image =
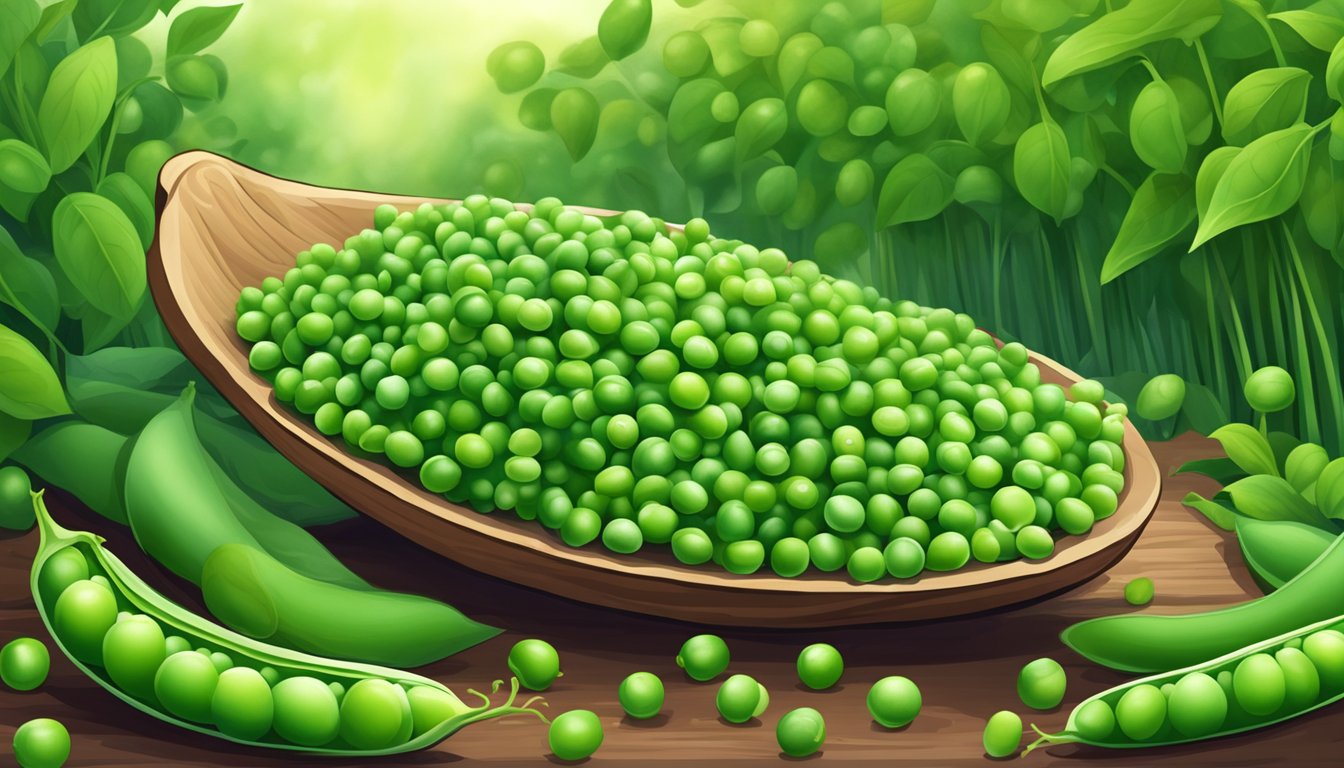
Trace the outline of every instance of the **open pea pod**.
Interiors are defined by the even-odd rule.
[[[1023,756],[1040,747],[1054,744],[1079,743],[1108,748],[1137,748],[1185,743],[1232,735],[1280,723],[1332,704],[1344,698],[1344,622],[1344,615],[1313,623],[1192,666],[1128,682],[1092,696],[1073,709],[1063,732],[1048,735],[1033,727],[1041,737],[1026,748]]]
[[[526,713],[547,720],[534,706],[535,699],[515,706],[519,685],[514,678],[507,699],[495,706],[485,694],[469,690],[484,703],[470,707],[448,688],[432,679],[387,667],[330,660],[254,641],[192,614],[162,596],[101,545],[104,539],[91,533],[66,530],[51,519],[39,492],[33,495],[41,542],[31,571],[31,587],[40,616],[59,648],[88,676],[124,702],[152,716],[185,729],[250,746],[348,756],[377,756],[426,749],[472,723]]]

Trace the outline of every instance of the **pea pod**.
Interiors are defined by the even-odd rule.
[[[56,424],[35,435],[14,453],[13,458],[46,482],[71,492],[83,503],[101,515],[121,524],[128,524],[122,493],[122,473],[128,453],[126,449],[129,438],[95,424],[73,420]]]
[[[1278,589],[1312,564],[1337,537],[1321,528],[1289,520],[1267,521],[1238,516],[1235,521],[1238,541],[1247,564],[1259,581],[1271,589]]]
[[[1344,581],[1344,538],[1337,538],[1308,568],[1271,594],[1228,608],[1189,615],[1123,615],[1092,619],[1070,626],[1060,636],[1065,643],[1090,660],[1121,671],[1149,674],[1183,667],[1220,656],[1327,617],[1344,614],[1344,591],[1338,588]]]
[[[1073,709],[1063,732],[1048,735],[1033,727],[1041,737],[1023,751],[1023,756],[1044,745],[1079,743],[1108,748],[1136,748],[1184,743],[1236,734],[1276,724],[1330,705],[1344,696],[1344,615],[1304,626],[1192,666],[1128,682],[1092,696]]]
[[[488,696],[469,690],[485,702],[472,708],[445,686],[429,678],[386,667],[335,661],[253,641],[190,613],[155,591],[103,546],[101,538],[91,533],[66,530],[51,519],[39,492],[32,495],[41,538],[31,573],[31,587],[39,614],[59,648],[91,679],[134,708],[181,728],[251,746],[325,754],[375,756],[425,749],[476,722],[517,714],[533,714],[544,720],[531,701],[515,706],[518,684],[514,679],[507,700],[493,707]]]

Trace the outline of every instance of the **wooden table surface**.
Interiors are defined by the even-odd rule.
[[[346,522],[320,532],[325,543],[354,569],[380,586],[424,592],[452,603],[477,618],[511,630],[500,637],[421,671],[460,691],[506,676],[505,657],[513,641],[530,635],[547,639],[559,649],[565,674],[547,695],[552,713],[587,707],[602,716],[606,741],[591,763],[619,765],[780,765],[773,732],[776,719],[789,708],[812,705],[826,717],[828,738],[822,751],[808,760],[826,764],[881,762],[916,766],[987,765],[980,739],[985,717],[1000,709],[1013,709],[1048,731],[1061,728],[1073,703],[1125,678],[1085,662],[1058,642],[1057,633],[1075,620],[1129,610],[1121,594],[1127,580],[1148,575],[1157,585],[1152,613],[1188,612],[1231,604],[1260,594],[1247,573],[1234,539],[1178,503],[1189,489],[1209,493],[1216,487],[1204,478],[1169,477],[1155,517],[1131,552],[1108,572],[1065,594],[1017,610],[924,624],[809,631],[721,631],[732,651],[731,671],[753,674],[771,690],[771,707],[760,721],[733,727],[718,720],[714,706],[715,685],[687,681],[672,661],[683,639],[704,628],[581,605],[477,574],[433,555],[367,520]],[[29,717],[55,717],[68,726],[74,744],[69,766],[201,766],[360,765],[360,761],[321,760],[244,748],[171,727],[123,704],[85,678],[63,656],[53,659],[51,676],[37,692],[0,692],[0,753],[8,758],[13,730]],[[1038,751],[1027,759],[1029,765],[1261,766],[1284,761],[1294,766],[1339,765],[1344,739],[1337,710],[1322,711],[1272,729],[1192,746],[1136,751],[1108,751],[1069,745]],[[546,729],[534,718],[517,718],[474,725],[431,750],[382,760],[387,765],[463,764],[537,765],[566,764],[546,754]],[[28,570],[38,535],[30,531],[0,540],[0,642],[24,634],[46,639],[28,592]],[[65,494],[50,495],[52,514],[66,527],[95,529],[109,538],[109,547],[172,598],[200,611],[200,601],[139,552],[128,531],[97,517]],[[925,708],[913,724],[893,733],[873,724],[864,700],[870,682],[889,674],[907,675],[921,687]],[[1058,711],[1029,714],[1015,696],[1015,676],[1021,665],[1039,656],[1054,656],[1069,672],[1069,693]],[[659,673],[668,688],[664,714],[649,723],[624,720],[616,700],[617,684],[637,669]],[[827,693],[802,690],[793,663],[804,644],[827,641],[841,649],[847,665],[841,684]],[[1153,446],[1163,470],[1216,452],[1216,444],[1196,435]]]

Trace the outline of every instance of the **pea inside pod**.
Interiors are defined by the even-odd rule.
[[[503,703],[493,704],[489,695],[469,690],[483,702],[471,707],[438,681],[390,668],[314,657],[252,640],[191,614],[154,591],[101,544],[102,539],[90,533],[70,531],[53,522],[38,492],[32,497],[42,541],[32,567],[31,586],[39,613],[60,649],[88,676],[128,704],[157,718],[186,729],[253,746],[327,754],[368,756],[406,752],[430,746],[475,722],[525,713],[546,720],[533,706],[535,699],[516,705],[519,686],[515,678]],[[497,680],[491,695],[503,684]]]
[[[1046,745],[1076,743],[1113,748],[1133,748],[1183,743],[1236,734],[1283,722],[1344,699],[1344,616],[1318,622],[1193,666],[1128,682],[1090,697],[1073,710],[1063,731],[1049,735],[1032,726],[1040,736],[1023,754]]]

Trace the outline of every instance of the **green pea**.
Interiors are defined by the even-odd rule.
[[[400,744],[409,739],[413,729],[413,720],[409,700],[403,687],[382,679],[370,678],[354,682],[340,702],[340,737],[354,748],[364,750],[378,750]]]
[[[1220,730],[1226,718],[1228,710],[1227,695],[1215,679],[1201,672],[1192,672],[1181,677],[1175,684],[1168,701],[1168,716],[1173,727],[1184,736],[1191,738],[1203,738]]]
[[[508,667],[524,688],[535,691],[546,691],[562,673],[560,669],[560,660],[557,650],[550,644],[540,639],[530,638],[519,641],[511,648],[508,658]]]
[[[221,732],[238,739],[257,740],[270,731],[274,717],[274,703],[271,686],[259,671],[243,666],[236,666],[221,672],[211,698],[210,708],[212,721]]]
[[[1308,656],[1298,648],[1284,646],[1273,655],[1283,673],[1285,684],[1285,702],[1291,710],[1298,711],[1316,701],[1321,691],[1321,679],[1318,671]]]
[[[834,646],[824,643],[815,643],[804,648],[800,653],[797,660],[797,672],[802,683],[813,690],[823,690],[831,688],[839,682],[844,670],[843,658],[840,653]]]
[[[801,707],[788,712],[779,719],[776,729],[776,738],[782,752],[791,757],[806,757],[817,752],[825,742],[826,730],[824,718],[817,710],[809,707]]]
[[[918,686],[909,679],[902,676],[887,676],[874,683],[867,696],[867,707],[874,721],[886,728],[901,728],[912,722],[918,715],[922,707],[922,696]]]
[[[1026,664],[1019,673],[1017,683],[1019,698],[1029,707],[1039,710],[1051,710],[1059,705],[1065,694],[1067,682],[1065,671],[1059,663],[1049,658],[1040,658]]]
[[[710,634],[700,634],[692,637],[685,641],[676,657],[677,666],[686,671],[687,675],[699,682],[706,682],[720,675],[727,669],[730,659],[728,646],[720,637]]]
[[[1095,521],[1094,515],[1090,507],[1080,499],[1074,498],[1063,498],[1056,504],[1054,510],[1055,520],[1065,532],[1075,535],[1082,535],[1090,531]]]
[[[1167,717],[1167,700],[1158,687],[1150,684],[1142,684],[1129,689],[1122,695],[1115,708],[1116,723],[1125,736],[1134,741],[1140,741],[1150,738],[1160,730]]]
[[[1127,603],[1136,606],[1146,605],[1151,602],[1154,596],[1154,585],[1151,579],[1144,577],[1140,577],[1127,582],[1124,588],[1124,597]]]
[[[630,718],[643,720],[653,718],[661,712],[665,695],[662,680],[652,673],[642,671],[633,673],[625,678],[621,683],[618,690],[618,699],[622,708]]]
[[[763,713],[768,706],[769,696],[765,688],[749,675],[736,674],[729,677],[720,687],[716,695],[716,706],[721,717],[729,723],[741,724]]]
[[[306,676],[297,676],[283,679],[273,687],[274,711],[273,727],[277,735],[289,742],[303,746],[318,747],[329,743],[337,738],[341,731],[341,721],[340,708],[334,692],[320,680]],[[169,661],[189,654],[170,656]]]
[[[36,689],[46,680],[50,665],[50,657],[47,648],[41,641],[28,637],[21,637],[10,641],[0,651],[0,679],[11,688],[18,691],[28,691]]]
[[[985,753],[991,757],[1000,758],[1009,756],[1016,752],[1022,738],[1023,730],[1021,718],[1015,713],[1004,710],[996,713],[989,718],[985,726],[982,739]]]
[[[1275,413],[1286,409],[1295,401],[1296,392],[1293,377],[1283,368],[1276,366],[1265,366],[1252,373],[1245,382],[1244,394],[1248,403],[1257,411],[1264,413]]]
[[[1323,690],[1332,693],[1344,688],[1344,634],[1336,630],[1322,630],[1308,635],[1303,641],[1302,650],[1315,666],[1318,672]]]
[[[103,664],[110,678],[122,689],[137,696],[146,697],[153,693],[156,673],[168,655],[166,641],[161,626],[149,616],[135,615],[113,625],[105,634],[102,650]]]
[[[73,548],[65,548],[58,551],[46,560],[39,575],[39,593],[45,595],[61,595],[71,585],[79,581],[88,579],[90,573],[87,561],[83,554]]]
[[[0,467],[0,527],[16,530],[26,530],[34,524],[33,503],[31,497],[31,483],[26,471],[15,466]]]
[[[583,760],[593,755],[602,744],[604,736],[602,725],[596,714],[588,710],[570,710],[554,718],[548,731],[548,740],[551,751],[558,758],[564,760]]]
[[[1004,486],[996,491],[990,502],[991,515],[1002,522],[1012,531],[1017,532],[1032,522],[1035,516],[1035,503],[1030,493],[1024,489],[1016,486]]]
[[[902,535],[891,540],[886,547],[883,554],[888,573],[897,578],[911,578],[917,575],[924,569],[926,561],[925,550],[916,539]],[[900,526],[903,521],[911,519],[918,520],[918,518],[904,518],[896,524]],[[927,524],[924,530],[927,539]],[[897,532],[893,528],[893,536]]]
[[[931,570],[940,571],[953,571],[962,567],[970,560],[970,544],[965,535],[954,531],[946,531],[935,536],[928,546],[926,566]]]
[[[16,729],[13,739],[13,751],[16,762],[23,768],[60,768],[68,760],[71,749],[70,735],[64,725],[54,719],[46,718],[37,718],[24,723]]]
[[[1016,545],[1023,557],[1030,559],[1043,559],[1049,557],[1054,551],[1054,541],[1049,531],[1040,525],[1029,525],[1018,531],[1016,538]]]
[[[846,564],[847,570],[851,578],[862,583],[874,582],[886,575],[887,571],[883,552],[874,546],[859,546],[851,554]]]
[[[67,649],[80,661],[102,665],[102,647],[105,634],[115,624],[118,610],[115,596],[109,587],[92,580],[80,580],[69,585],[57,599],[54,611],[53,626]]]
[[[1091,741],[1098,742],[1108,739],[1115,730],[1116,722],[1115,714],[1108,703],[1099,699],[1095,699],[1087,702],[1079,707],[1073,716],[1078,732],[1082,737]]]
[[[211,703],[219,677],[219,672],[208,656],[197,651],[182,651],[168,656],[159,667],[154,677],[153,688],[155,695],[166,711],[185,720],[203,723],[211,722]]]
[[[1149,380],[1140,391],[1136,404],[1138,413],[1141,417],[1154,421],[1160,421],[1175,416],[1183,405],[1186,395],[1186,382],[1177,374],[1160,374]]]

